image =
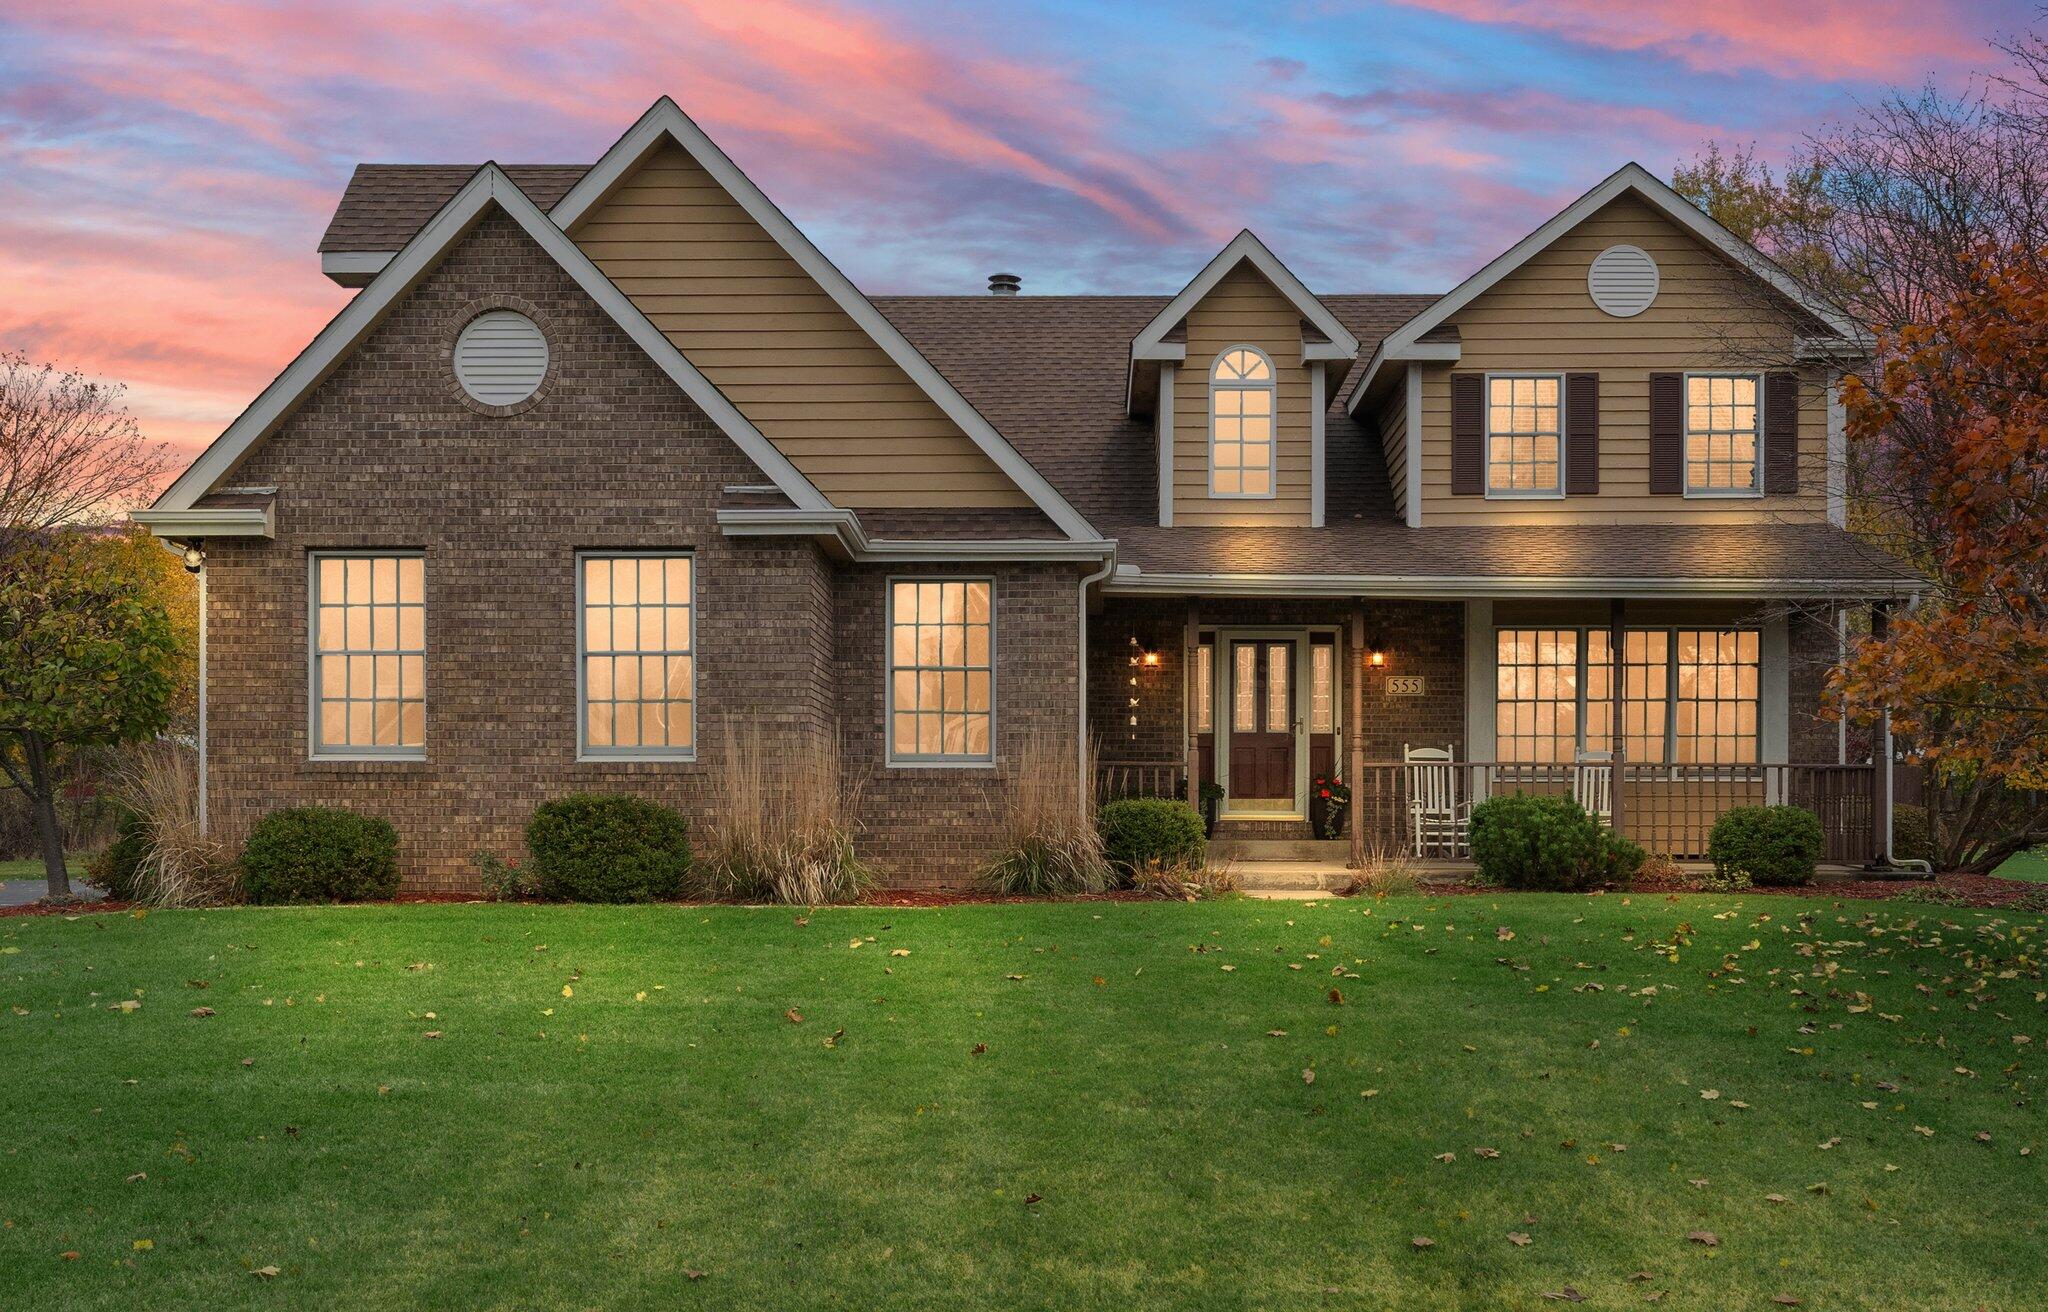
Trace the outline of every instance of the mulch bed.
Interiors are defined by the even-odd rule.
[[[1958,906],[1997,908],[2023,902],[2048,903],[2048,885],[1975,874],[1947,873],[1933,879],[1826,879],[1798,888],[1752,888],[1743,894],[1821,899],[1885,900],[1916,891],[1938,889]],[[876,890],[861,905],[891,908],[920,908],[975,904],[1017,904],[1050,900],[972,890]],[[132,903],[108,900],[55,905],[36,903],[0,908],[0,919],[33,916],[127,913],[138,909]],[[1422,880],[1419,891],[1428,896],[1509,895],[1504,890],[1456,876],[1435,876]],[[472,903],[482,901],[477,895],[458,892],[401,893],[384,905]],[[1630,894],[1674,894],[1700,891],[1690,879],[1637,879]],[[1078,902],[1141,902],[1159,900],[1131,889],[1055,900]],[[669,905],[712,905],[679,903]]]

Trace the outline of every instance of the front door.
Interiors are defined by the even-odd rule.
[[[1296,639],[1289,638],[1244,638],[1230,641],[1230,728],[1228,793],[1232,810],[1291,810],[1295,804],[1296,720],[1297,698],[1295,684]]]

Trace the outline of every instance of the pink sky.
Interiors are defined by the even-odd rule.
[[[659,94],[672,94],[869,291],[972,291],[997,266],[1024,272],[1028,291],[1173,291],[1237,228],[1251,225],[1318,290],[1434,290],[1455,281],[1626,159],[1662,172],[1712,138],[1783,154],[1811,127],[1894,84],[1958,86],[1997,59],[1985,42],[2026,25],[2026,4],[1647,0],[1624,8],[1589,0],[1419,0],[1383,5],[1301,3],[1283,11],[1213,3],[1069,5],[600,0],[575,6],[424,5],[391,0],[292,7],[242,0],[18,0],[0,21],[0,347],[123,381],[145,430],[189,455],[218,433],[350,295],[320,277],[314,246],[354,162],[589,161]]]

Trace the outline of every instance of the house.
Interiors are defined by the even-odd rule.
[[[747,734],[784,759],[831,759],[859,805],[862,849],[897,884],[962,883],[988,848],[989,819],[1035,744],[1056,741],[1097,796],[1224,789],[1219,833],[1240,842],[1307,837],[1314,778],[1338,772],[1354,784],[1349,843],[1459,857],[1463,807],[1496,788],[1571,788],[1655,851],[1697,856],[1714,815],[1739,801],[1793,801],[1820,812],[1835,861],[1883,859],[1889,843],[1886,779],[1820,712],[1840,616],[1882,612],[1916,581],[1846,532],[1838,371],[1870,350],[1870,336],[1636,165],[1625,166],[1445,295],[1317,294],[1245,231],[1172,295],[1023,296],[1009,274],[969,296],[866,297],[666,98],[591,166],[361,166],[320,244],[323,269],[358,294],[140,520],[205,557],[204,795],[212,831],[231,844],[270,808],[338,804],[392,819],[411,887],[465,888],[474,850],[511,851],[534,804],[576,789],[632,789],[704,816],[725,755]]]

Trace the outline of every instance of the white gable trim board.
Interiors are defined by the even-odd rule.
[[[1249,261],[1328,341],[1304,343],[1304,361],[1345,360],[1356,358],[1359,341],[1253,233],[1244,229],[1213,258],[1168,305],[1133,338],[1132,360],[1184,360],[1185,346],[1162,340],[1238,264]]]
[[[669,97],[664,96],[641,117],[552,209],[549,216],[561,232],[568,232],[665,141],[674,141],[710,175],[952,421],[1069,537],[1078,541],[1100,541],[1100,535],[1005,438],[1001,436],[858,289]]]
[[[503,210],[570,275],[799,508],[829,510],[829,502],[668,340],[646,317],[494,163],[484,165],[193,464],[158,499],[150,513],[187,512],[324,381],[385,316],[494,205]]]
[[[1776,290],[1835,334],[1833,338],[1801,340],[1801,351],[1861,355],[1875,348],[1870,330],[1833,304],[1816,296],[1756,248],[1720,224],[1637,163],[1627,164],[1389,335],[1379,346],[1349,405],[1355,414],[1383,365],[1394,361],[1457,361],[1459,348],[1449,343],[1424,343],[1421,339],[1623,193],[1633,192],[1665,217]]]

